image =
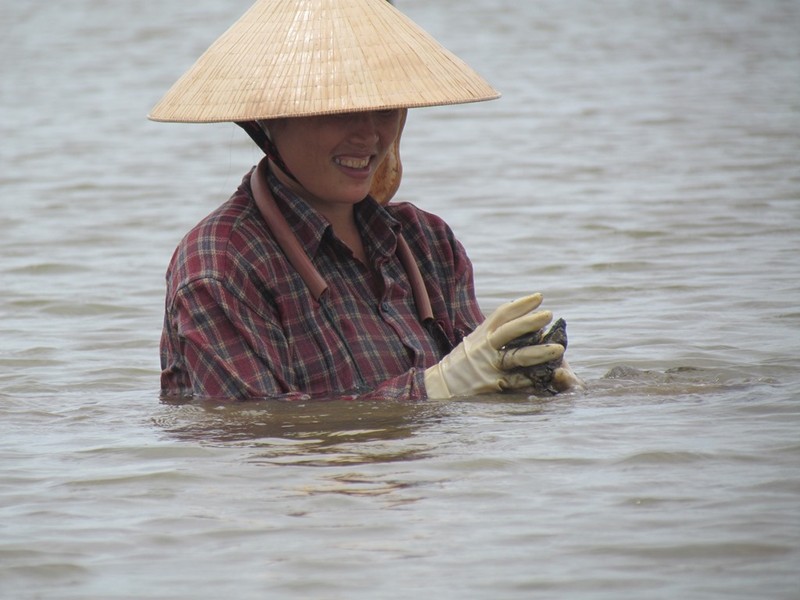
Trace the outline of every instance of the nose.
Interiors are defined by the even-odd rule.
[[[374,112],[362,112],[354,114],[352,125],[352,131],[354,139],[358,139],[359,141],[372,142],[376,141],[379,137],[377,120]]]

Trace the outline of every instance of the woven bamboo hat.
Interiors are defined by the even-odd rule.
[[[499,94],[481,77],[385,0],[259,0],[218,39],[173,86],[148,115],[151,120],[173,122],[203,122],[240,121],[395,108],[405,108],[473,102],[497,98]]]
[[[499,94],[478,74],[385,0],[258,0],[247,12],[211,45],[153,108],[148,116],[151,120],[170,122],[243,122],[284,117],[294,117],[396,108],[407,108],[475,102],[497,98]],[[382,170],[383,186],[394,191],[399,183],[401,168],[396,143],[386,160],[394,167]]]

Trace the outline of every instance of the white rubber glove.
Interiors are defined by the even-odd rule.
[[[575,374],[565,358],[564,358],[560,367],[555,370],[552,383],[554,389],[559,392],[576,391],[581,391],[586,389],[586,384],[580,377]]]
[[[499,350],[506,344],[521,335],[543,329],[552,319],[552,313],[548,310],[532,313],[542,303],[542,295],[537,293],[514,301],[501,306],[437,364],[427,369],[424,375],[427,394],[430,399],[441,399],[523,388],[530,385],[530,380],[523,375],[506,371],[517,366],[531,366],[557,359],[563,355],[564,347],[557,344],[545,344],[525,347],[505,354]]]

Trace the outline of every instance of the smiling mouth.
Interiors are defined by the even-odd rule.
[[[347,168],[358,169],[364,169],[368,167],[371,159],[371,157],[360,158],[350,157],[337,157],[333,160],[337,165],[342,166]]]

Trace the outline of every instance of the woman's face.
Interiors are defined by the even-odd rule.
[[[354,204],[364,199],[370,190],[374,174],[397,136],[401,118],[401,109],[386,110],[306,117],[276,119],[268,123],[270,134],[285,164],[301,184],[302,188],[287,178],[286,183],[312,204]]]

